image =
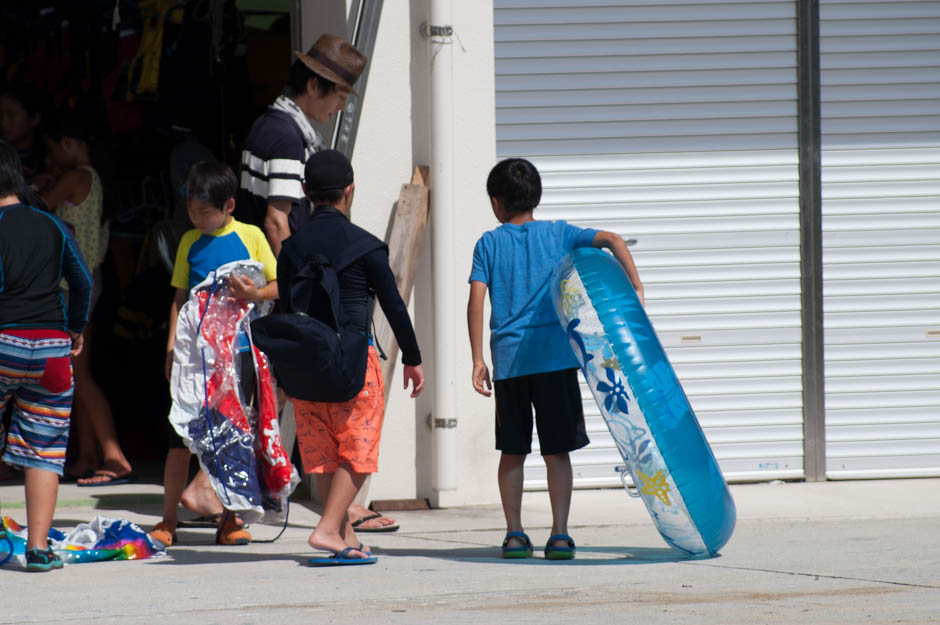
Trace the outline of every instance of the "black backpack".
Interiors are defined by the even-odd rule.
[[[338,273],[363,256],[361,252],[353,258],[347,257],[334,264],[323,254],[314,255],[301,264],[288,289],[281,288],[281,309],[288,312],[276,312],[251,322],[252,339],[255,345],[269,357],[279,384],[289,396],[307,401],[342,402],[354,397],[363,389],[368,353],[368,336],[363,332],[350,328],[341,304]],[[286,246],[281,250],[294,256]]]

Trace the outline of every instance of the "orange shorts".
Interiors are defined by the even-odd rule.
[[[344,463],[357,473],[375,473],[378,469],[378,454],[381,430],[384,418],[384,386],[378,357],[374,347],[369,347],[364,387],[357,396],[345,402],[313,402],[293,398],[293,403],[298,443],[305,473],[332,474]]]

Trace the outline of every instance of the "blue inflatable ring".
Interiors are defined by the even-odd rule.
[[[676,549],[697,557],[715,556],[731,537],[736,519],[735,505],[716,460],[669,361],[623,268],[611,255],[595,248],[581,248],[566,256],[554,270],[551,288],[554,305],[590,388],[634,484],[665,541]]]

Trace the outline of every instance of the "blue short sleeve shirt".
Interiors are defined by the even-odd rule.
[[[567,253],[576,248],[590,246],[598,230],[582,229],[562,221],[534,221],[519,225],[507,223],[484,234],[474,248],[473,265],[469,280],[485,283],[489,291],[492,310],[490,324],[494,380],[567,369],[578,366],[552,304],[549,285],[555,266]]]

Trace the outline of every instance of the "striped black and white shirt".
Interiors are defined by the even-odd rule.
[[[236,206],[236,219],[263,228],[268,204],[276,200],[289,200],[292,206],[289,216],[290,232],[296,232],[309,219],[310,205],[304,194],[302,184],[306,159],[317,149],[305,142],[303,134],[292,117],[283,111],[270,107],[254,122],[247,138],[242,155],[240,188]]]

